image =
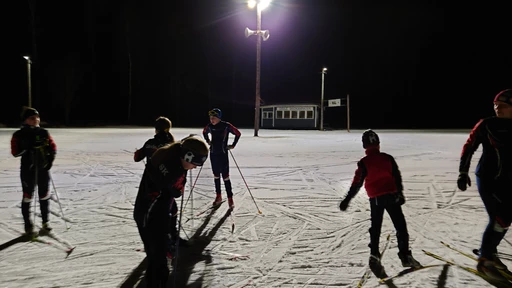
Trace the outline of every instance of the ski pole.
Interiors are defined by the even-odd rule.
[[[58,202],[62,217],[63,221],[64,219],[65,225],[67,230],[71,228],[69,227],[66,219],[62,208],[60,199],[55,186],[53,178],[51,175],[50,171],[48,169],[48,173],[50,180],[51,180],[54,191],[57,198],[57,202]]]
[[[183,210],[183,203],[184,205],[183,195],[182,195],[180,211],[180,218],[178,224],[178,230],[176,242],[176,253],[175,262],[173,266],[173,276],[174,286],[172,287],[176,287],[176,268],[178,264],[178,259],[180,240],[180,236],[179,236],[181,229],[181,225]]]
[[[36,188],[37,190],[39,189],[38,184],[38,176],[37,158],[36,160],[37,155],[32,149],[32,156],[34,172],[34,179],[32,195],[34,197],[33,218],[33,225],[35,225],[36,221],[36,211],[37,207],[36,194]]]
[[[257,209],[259,214],[262,214],[261,210],[258,207],[256,202],[244,177],[241,171],[231,150],[229,150],[230,153],[241,176],[246,186],[253,201]]]
[[[193,191],[197,182],[203,167],[204,166],[200,166],[200,168],[195,180],[191,188],[191,190],[188,198],[187,199],[187,200],[184,206],[186,207],[188,202],[191,197]]]

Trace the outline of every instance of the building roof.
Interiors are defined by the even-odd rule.
[[[319,105],[317,104],[299,103],[290,103],[288,104],[277,104],[260,106],[260,108],[265,108],[282,107],[306,107],[304,106],[311,107],[319,107]]]

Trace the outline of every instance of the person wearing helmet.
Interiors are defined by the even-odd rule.
[[[143,242],[148,262],[145,279],[148,287],[166,287],[169,271],[167,264],[168,240],[168,232],[170,227],[172,236],[178,243],[179,239],[179,231],[176,227],[177,221],[177,207],[175,199],[181,197],[184,191],[186,180],[187,171],[203,165],[208,157],[208,145],[201,139],[193,136],[189,136],[180,141],[158,148],[147,163],[139,187],[134,209],[134,218],[138,228],[140,236]],[[171,207],[171,214],[175,217],[169,217],[169,207]]]
[[[159,148],[170,143],[174,142],[174,136],[170,133],[170,129],[172,126],[172,122],[166,117],[160,116],[155,120],[155,124],[154,126],[155,130],[155,134],[153,138],[147,140],[144,144],[142,148],[136,150],[134,154],[134,162],[140,162],[145,158],[150,159],[153,153]]]
[[[371,213],[370,243],[369,246],[371,255],[369,259],[369,264],[372,269],[378,268],[376,274],[384,273],[380,262],[380,257],[379,244],[384,211],[387,211],[393,223],[396,230],[399,251],[398,255],[401,261],[403,267],[421,267],[421,264],[413,257],[409,248],[409,236],[405,218],[401,206],[406,202],[403,193],[402,177],[398,166],[394,158],[390,155],[380,151],[380,140],[378,134],[371,130],[366,130],[362,136],[362,141],[366,156],[360,159],[357,165],[358,166],[350,188],[347,194],[338,207],[344,212],[348,207],[350,201],[358,192],[364,183],[365,189],[369,198]]]
[[[479,260],[477,266],[477,270],[495,279],[503,280],[502,272],[511,273],[498,257],[497,248],[512,223],[512,194],[510,190],[512,186],[512,89],[506,89],[496,95],[493,102],[494,106],[495,116],[482,119],[475,125],[463,147],[460,159],[459,172],[457,183],[459,189],[465,191],[471,182],[468,172],[470,167],[472,156],[481,143],[482,147],[482,153],[475,171],[477,188],[489,217],[489,221],[482,237]]]
[[[29,107],[24,107],[21,117],[23,123],[21,128],[13,133],[11,141],[11,154],[15,157],[21,157],[20,176],[22,185],[23,199],[21,205],[22,214],[24,221],[25,234],[32,235],[34,234],[33,228],[35,224],[30,221],[30,207],[36,184],[38,188],[39,201],[42,221],[42,228],[40,233],[44,234],[52,229],[49,225],[49,201],[51,194],[49,190],[50,180],[50,176],[49,171],[53,164],[56,153],[56,145],[52,137],[46,129],[40,127],[40,117],[39,113],[36,109]]]
[[[221,187],[221,175],[223,180],[228,200],[229,208],[234,209],[232,186],[229,175],[229,159],[228,150],[234,149],[238,142],[241,135],[240,131],[235,126],[228,122],[222,121],[222,110],[215,108],[209,111],[210,122],[203,130],[203,137],[210,146],[210,159],[214,176],[214,180],[216,197],[213,203],[214,206],[221,204],[222,200]],[[231,145],[228,145],[228,141],[229,133],[235,135],[234,139]],[[210,141],[209,134],[211,134],[211,139]]]

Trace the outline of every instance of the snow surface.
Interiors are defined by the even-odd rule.
[[[226,202],[216,210],[207,210],[214,198],[213,178],[209,160],[202,169],[197,168],[189,175],[183,213],[183,238],[195,237],[192,247],[180,250],[175,287],[354,287],[366,270],[369,253],[369,204],[363,187],[345,213],[338,209],[339,201],[349,188],[357,162],[364,154],[361,144],[361,131],[303,131],[259,130],[259,137],[253,137],[253,129],[242,129],[241,141],[232,152],[236,162],[230,156],[230,176],[235,194],[236,211],[230,216]],[[154,134],[152,128],[133,128],[49,129],[58,147],[58,155],[51,172],[64,212],[63,219],[57,202],[51,201],[51,220],[55,233],[65,241],[58,242],[48,237],[39,237],[55,244],[51,245],[35,242],[20,242],[0,251],[0,287],[122,287],[143,275],[137,268],[146,255],[138,250],[143,247],[131,214],[144,165],[133,161],[132,152]],[[413,255],[424,265],[442,263],[422,253],[423,248],[474,268],[476,262],[444,247],[440,240],[468,252],[479,246],[487,216],[474,185],[464,192],[455,190],[460,151],[470,131],[393,131],[375,130],[380,134],[382,151],[394,155],[402,172],[407,202],[403,207],[408,226]],[[10,138],[15,129],[2,128],[0,132],[0,141],[3,152],[0,157],[0,244],[20,236],[23,226],[20,205],[22,196],[19,175],[19,159],[10,155]],[[388,287],[490,287],[484,280],[459,268],[439,266],[420,271],[395,279]],[[380,246],[391,232],[391,244],[382,261],[387,273],[394,274],[403,269],[398,259],[395,232],[387,213],[384,219]],[[202,132],[201,128],[173,128],[172,132],[177,139]],[[512,237],[509,233],[498,249],[511,253]],[[77,248],[67,259],[63,249],[67,242]],[[365,287],[383,287],[372,274]],[[472,172],[480,155],[479,150],[473,157]],[[190,197],[190,183],[197,181]],[[38,206],[36,225],[41,225]],[[69,220],[70,229],[66,229],[64,219]]]

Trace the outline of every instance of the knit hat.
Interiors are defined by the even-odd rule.
[[[380,140],[379,137],[373,130],[369,129],[365,131],[362,136],[363,148],[365,148],[365,149],[371,146],[375,146],[380,144]]]
[[[222,118],[222,112],[219,108],[215,108],[211,110],[210,110],[208,114],[210,115],[208,116],[214,116],[220,119]]]
[[[25,107],[21,114],[21,120],[24,121],[28,118],[35,115],[39,116],[39,112],[35,109],[30,107]]]
[[[495,97],[494,102],[495,102],[499,101],[504,102],[510,105],[512,105],[512,89],[507,89],[498,93]]]

